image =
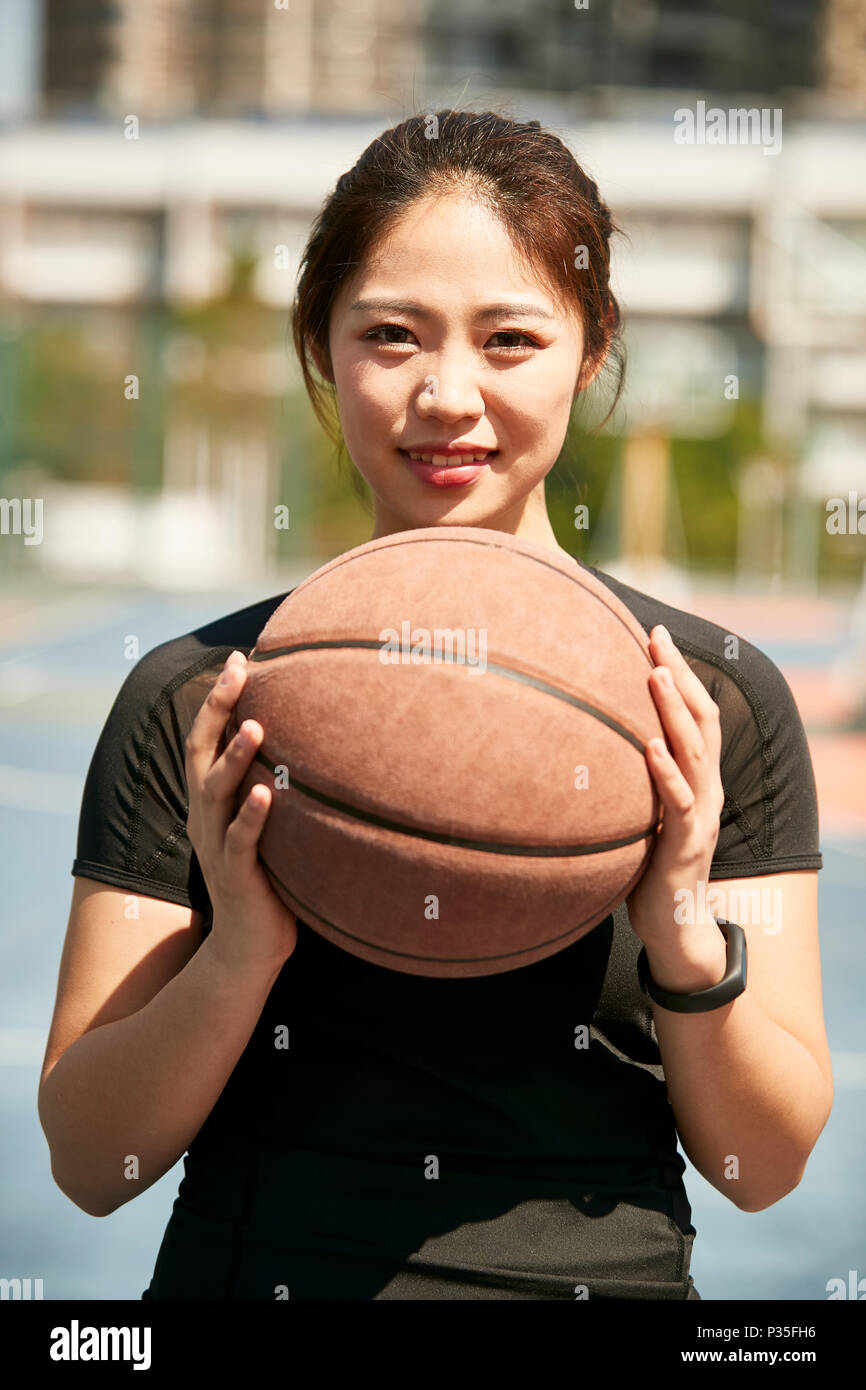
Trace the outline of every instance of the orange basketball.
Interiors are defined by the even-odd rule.
[[[539,961],[582,937],[625,899],[648,864],[662,811],[644,755],[646,742],[664,734],[647,681],[653,665],[644,628],[603,584],[562,553],[497,531],[463,527],[436,527],[396,533],[347,551],[312,574],[276,609],[258,638],[228,733],[249,717],[262,723],[265,739],[239,790],[238,805],[257,781],[273,787],[273,801],[259,842],[259,855],[280,898],[305,924],[366,961],[411,974],[457,978],[504,972]]]

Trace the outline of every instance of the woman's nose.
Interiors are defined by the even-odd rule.
[[[426,416],[442,415],[451,418],[482,414],[484,410],[484,402],[478,385],[466,370],[460,368],[426,375],[416,398],[416,404],[419,414]]]

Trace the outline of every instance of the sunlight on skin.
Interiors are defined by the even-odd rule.
[[[426,199],[412,206],[365,266],[343,283],[332,308],[329,343],[339,412],[346,447],[372,492],[375,508],[374,539],[403,530],[440,525],[476,526],[502,530],[564,552],[557,542],[547,512],[543,482],[561,452],[578,383],[584,335],[569,306],[556,300],[522,261],[507,231],[483,205],[461,194]],[[441,444],[468,443],[499,451],[473,483],[439,489],[415,477],[398,450],[431,440]],[[415,305],[415,311],[352,309],[355,301],[375,298]],[[490,305],[534,306],[528,317],[502,312],[481,322],[480,313]],[[589,385],[603,363],[585,371],[580,390]],[[426,388],[435,377],[436,395]]]

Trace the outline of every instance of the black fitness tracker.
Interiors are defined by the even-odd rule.
[[[725,976],[718,984],[692,993],[677,993],[661,988],[651,978],[645,947],[641,948],[638,958],[637,967],[641,989],[649,994],[654,1001],[668,1010],[687,1013],[709,1011],[729,1003],[746,989],[747,954],[745,933],[739,925],[722,918],[714,918],[725,938],[727,945],[727,967]]]

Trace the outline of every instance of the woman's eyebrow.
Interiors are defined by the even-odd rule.
[[[554,315],[541,307],[533,304],[498,303],[487,306],[474,315],[477,322],[486,322],[505,317],[516,318],[554,320]],[[431,312],[422,306],[409,301],[373,298],[359,300],[350,305],[350,311],[369,312],[400,312],[413,315],[421,319],[428,319],[432,317]]]

